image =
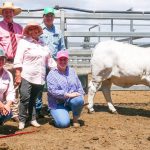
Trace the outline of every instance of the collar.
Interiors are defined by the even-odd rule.
[[[55,26],[53,24],[49,29],[44,23],[40,26],[44,29],[50,30],[52,30],[50,31],[55,30]]]
[[[65,72],[66,73],[62,73],[66,75],[67,75],[69,71],[69,66],[67,66]],[[56,66],[54,69],[53,67],[53,69],[62,74],[58,69]]]
[[[43,44],[42,39],[41,41],[39,37],[38,40],[39,41],[37,41],[31,37],[25,37],[26,40],[33,43],[38,44]]]
[[[4,20],[3,19],[4,24],[8,26],[9,23]],[[14,22],[10,22],[13,24],[14,26]]]

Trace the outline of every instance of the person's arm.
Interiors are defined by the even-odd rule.
[[[49,69],[50,71],[52,67],[53,68],[57,66],[56,61],[49,55],[47,59],[47,65]]]
[[[66,99],[65,93],[66,93],[64,90],[59,88],[59,84],[57,82],[57,78],[56,80],[57,76],[53,71],[52,73],[52,71],[48,74],[47,79],[47,85],[48,93],[54,97],[58,99]],[[54,76],[56,75],[56,77]]]
[[[0,114],[3,114],[4,105],[0,100]]]
[[[3,115],[6,115],[10,113],[12,103],[14,103],[12,101],[8,101],[4,106],[3,113]]]
[[[10,77],[9,84],[9,85],[6,92],[4,94],[6,95],[4,96],[7,102],[6,105],[8,103],[9,104],[13,102],[15,102],[15,88],[14,87],[12,74],[9,72],[8,71],[9,75],[9,79]]]
[[[20,85],[21,81],[22,77],[21,79],[21,74],[22,68],[16,68],[15,71],[15,85]]]
[[[13,83],[13,78],[11,73],[9,72],[8,72],[10,80],[9,79],[9,84],[7,89],[5,93],[4,92],[4,97],[6,100],[6,104],[4,104],[3,115],[6,115],[11,112],[10,111],[11,108],[10,107],[13,102],[15,102],[15,91]]]
[[[18,85],[21,83],[21,74],[23,62],[23,59],[25,47],[26,42],[25,44],[24,40],[20,40],[18,44],[16,53],[14,61],[15,75],[15,84]]]

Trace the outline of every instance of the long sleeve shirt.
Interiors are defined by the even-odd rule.
[[[50,51],[49,51],[47,46],[45,46],[40,40],[38,41],[33,40],[35,39],[29,38],[24,38],[26,39],[21,39],[19,43],[14,61],[14,68],[20,68],[22,69],[21,73],[21,77],[25,79],[29,82],[35,84],[43,85],[45,84],[46,68],[47,67],[53,67],[51,66],[52,60],[50,55]]]
[[[5,104],[9,101],[10,101],[14,102],[15,100],[15,91],[13,83],[13,79],[12,74],[8,71],[4,69],[2,75],[1,77],[0,75],[0,101]]]
[[[65,94],[67,93],[78,92],[82,95],[84,95],[84,91],[82,87],[81,83],[74,69],[67,66],[65,74],[62,74],[57,68],[53,68],[49,73],[47,77],[47,81],[48,95],[48,102],[49,108],[55,108],[57,106],[57,102],[60,101],[65,100],[63,101],[67,100]]]
[[[4,49],[8,59],[14,59],[15,56],[14,55],[12,50],[11,39],[8,27],[8,23],[3,20],[3,21],[0,22],[0,46]],[[19,42],[19,41],[22,37],[22,30],[23,30],[22,26],[14,22],[13,23],[13,27],[17,43]]]
[[[66,49],[65,46],[64,38],[60,31],[61,30],[58,30],[53,24],[51,28],[47,28],[44,23],[43,25],[42,23],[41,27],[43,28],[43,33],[40,37],[41,40],[48,46],[50,51],[51,51],[52,55],[53,58],[56,59],[57,52],[61,50]]]

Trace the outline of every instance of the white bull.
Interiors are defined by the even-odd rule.
[[[110,111],[112,112],[116,112],[116,110],[112,102],[111,95],[110,91],[112,83],[118,86],[125,87],[129,87],[133,85],[143,84],[147,86],[150,86],[150,49],[148,48],[143,48],[128,44],[114,41],[107,41],[105,42],[100,42],[96,47],[93,52],[93,55],[91,61],[92,75],[92,79],[89,84],[88,99],[88,104],[89,102],[88,108],[90,112],[94,111],[93,106],[93,101],[96,91],[101,87],[103,93],[108,105]]]

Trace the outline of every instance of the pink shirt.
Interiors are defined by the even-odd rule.
[[[3,72],[2,76],[0,76],[0,101],[5,104],[8,102],[6,101],[13,101],[14,103],[15,99],[15,91],[13,83],[13,79],[12,74],[8,71],[4,69]]]
[[[8,27],[8,23],[5,21],[1,21],[0,24],[0,45],[5,51],[8,58],[9,59],[13,59],[15,57],[12,52],[12,49],[10,36]],[[22,30],[23,30],[22,26],[14,22],[13,23],[13,27],[15,35],[17,42],[17,44],[20,39],[21,37],[22,39]]]
[[[52,59],[50,55],[50,52],[47,46],[46,46],[39,40],[38,42],[34,40],[31,38],[24,38],[19,41],[17,50],[16,55],[14,61],[14,68],[22,68],[21,77],[25,79],[29,82],[34,84],[38,84],[42,85],[45,84],[46,68],[46,66],[53,67]]]

